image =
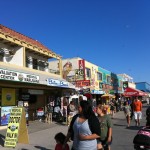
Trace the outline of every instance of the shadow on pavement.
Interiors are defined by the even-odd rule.
[[[119,120],[117,121],[122,120],[126,120],[123,118],[110,118],[113,120]]]
[[[135,130],[141,130],[139,129],[143,128],[143,126],[137,127],[139,126],[129,126],[131,127],[127,127],[126,129]]]
[[[5,136],[1,134],[0,135],[0,145],[3,146],[4,146],[4,144]]]
[[[112,124],[115,126],[125,126],[127,125],[117,124]]]
[[[53,149],[49,149],[39,146],[33,146],[36,148],[42,150],[51,150]]]

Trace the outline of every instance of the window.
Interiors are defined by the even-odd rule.
[[[97,73],[97,80],[102,80],[102,73],[98,72]]]
[[[91,78],[91,69],[87,68],[86,69],[86,77]]]
[[[44,71],[45,69],[45,62],[44,61],[40,61],[38,62],[39,70]]]
[[[107,76],[107,83],[110,84],[111,82],[111,77],[109,76]]]
[[[37,59],[33,58],[33,69],[38,69],[38,63]]]

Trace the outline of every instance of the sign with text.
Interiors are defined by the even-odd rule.
[[[50,86],[63,87],[68,87],[69,85],[69,83],[65,81],[59,80],[48,78],[47,81],[47,85]]]
[[[2,88],[2,104],[0,105],[5,106],[12,106],[16,104],[16,100],[15,89],[7,88]]]
[[[84,80],[84,70],[82,69],[76,69],[75,72],[75,76],[76,80]]]
[[[76,81],[76,85],[77,87],[81,87],[90,86],[90,80],[82,80],[80,81]]]
[[[17,81],[22,82],[35,83],[39,83],[39,76],[29,74],[23,73],[18,72],[9,70],[1,69],[0,70],[0,79],[3,80]]]
[[[12,108],[10,112],[10,116],[9,118],[7,130],[5,140],[4,147],[10,147],[15,148],[18,141],[18,143],[21,143],[28,144],[29,142],[27,129],[25,116],[25,112],[23,107],[15,107],[13,108]]]
[[[79,69],[82,70],[83,70],[84,74],[83,75],[84,80],[85,78],[85,60],[80,60],[78,61],[79,65]]]

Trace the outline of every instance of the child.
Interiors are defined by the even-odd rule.
[[[55,150],[69,150],[69,145],[68,144],[64,145],[64,144],[66,137],[62,132],[60,132],[56,134],[54,138],[55,138],[56,142]]]
[[[100,136],[100,141],[101,143],[97,145],[101,145],[102,144],[104,150],[110,150],[110,146],[112,141],[112,123],[109,115],[107,114],[106,113],[105,108],[106,107],[100,104],[97,106],[97,110],[98,118],[100,122],[100,131],[101,129]]]

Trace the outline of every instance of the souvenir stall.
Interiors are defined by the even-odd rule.
[[[101,96],[103,103],[104,104],[108,104],[111,99],[115,99],[115,96],[111,94],[105,94]]]
[[[111,99],[115,99],[115,96],[111,94],[105,94],[101,96],[102,100],[102,102],[105,106],[106,112],[108,114],[110,114],[110,105],[109,104]]]

